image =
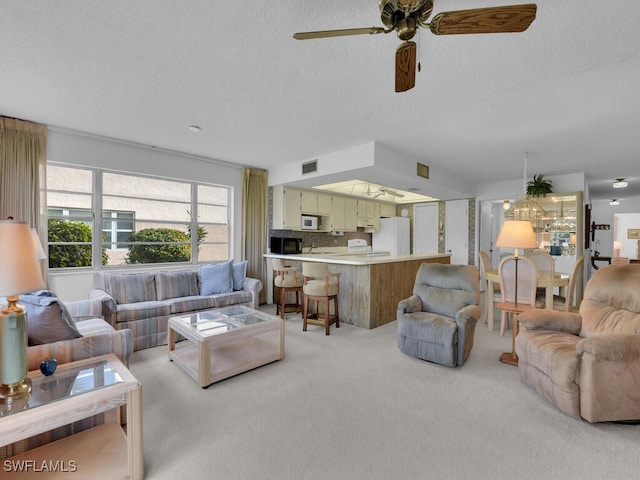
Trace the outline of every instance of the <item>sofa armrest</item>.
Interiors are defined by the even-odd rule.
[[[406,299],[401,300],[398,305],[397,311],[398,317],[404,314],[418,312],[422,311],[422,301],[419,296],[414,294],[410,297]]]
[[[94,318],[103,318],[102,307],[102,303],[96,299],[84,299],[82,300],[64,302],[65,307],[71,316],[73,320],[77,322]]]
[[[53,356],[61,364],[110,353],[114,353],[127,366],[133,348],[132,333],[130,329],[116,330],[105,321],[98,318],[78,322],[78,328],[84,337],[28,347],[27,358],[29,371],[38,369],[42,360]]]
[[[582,322],[581,316],[577,313],[560,311],[545,309],[534,309],[521,313],[518,317],[521,330],[550,330],[562,332],[574,335],[578,335],[580,331]]]
[[[582,340],[576,347],[578,354],[588,354],[592,355],[598,360],[602,360],[616,362],[634,361],[640,359],[640,335],[634,334],[610,333],[602,333],[593,335]]]
[[[112,325],[115,320],[115,315],[117,311],[117,303],[114,298],[105,291],[101,289],[94,288],[89,291],[89,299],[99,301],[101,304],[101,317],[102,317],[112,323]]]
[[[245,277],[244,282],[243,290],[251,292],[252,296],[253,306],[254,309],[258,309],[259,305],[259,294],[263,287],[262,282],[258,279],[253,278],[249,277]]]

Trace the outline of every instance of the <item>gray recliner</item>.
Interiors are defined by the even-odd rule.
[[[465,364],[472,348],[476,323],[481,317],[478,269],[474,266],[435,264],[421,264],[417,273],[412,296],[399,302],[397,313],[397,336],[398,346],[403,353],[428,361],[452,367]]]

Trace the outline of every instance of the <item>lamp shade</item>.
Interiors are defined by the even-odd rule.
[[[38,255],[31,230],[28,224],[24,222],[8,221],[0,221],[0,296],[13,296],[43,288],[44,282],[38,259]]]
[[[521,249],[534,249],[539,247],[533,229],[531,222],[527,220],[510,220],[504,222],[495,244],[498,247]]]

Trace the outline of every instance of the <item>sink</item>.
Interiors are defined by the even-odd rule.
[[[337,252],[325,251],[311,251],[313,252],[309,252],[309,254],[314,255],[335,255],[336,253]]]

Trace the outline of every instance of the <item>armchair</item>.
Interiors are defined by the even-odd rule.
[[[478,268],[474,266],[437,264],[422,264],[417,273],[412,296],[399,302],[397,313],[397,336],[398,346],[403,353],[428,361],[452,367],[465,364],[472,348],[476,323],[481,317]]]
[[[588,281],[578,313],[552,310],[538,309],[522,313],[519,317],[521,331],[516,338],[515,346],[519,359],[518,369],[521,380],[567,414],[591,422],[640,420],[640,295],[637,290],[640,283],[640,264],[602,266]]]

